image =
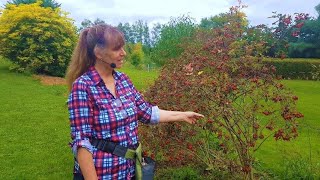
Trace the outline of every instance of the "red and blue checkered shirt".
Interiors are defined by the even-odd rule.
[[[117,71],[113,71],[113,76],[115,80],[116,94],[115,98],[106,87],[102,79],[94,67],[90,67],[90,69],[73,83],[73,87],[68,99],[68,106],[72,141],[70,144],[76,157],[78,147],[83,147],[92,153],[95,167],[99,179],[131,179],[135,172],[134,161],[108,153],[99,150],[90,144],[90,139],[104,139],[118,143],[123,146],[131,148],[135,148],[138,143],[138,138],[137,129],[139,120],[145,123],[158,123],[159,119],[159,108],[150,104],[145,101],[140,93],[136,89],[129,78],[124,74]],[[79,165],[75,157],[74,173],[81,173]]]

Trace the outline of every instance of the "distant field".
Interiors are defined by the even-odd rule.
[[[150,85],[152,85],[154,81],[158,76],[158,71],[154,70],[149,72],[143,70],[139,70],[127,65],[124,66],[124,67],[119,70],[125,73],[130,77],[133,82],[135,87],[139,90],[147,89]]]
[[[72,155],[68,143],[70,139],[69,132],[69,125],[68,116],[65,103],[67,96],[67,91],[65,86],[49,86],[41,85],[39,81],[32,78],[31,76],[9,72],[7,63],[0,59],[0,101],[1,105],[0,112],[0,124],[1,122],[0,135],[2,138],[0,149],[0,179],[71,179],[72,168],[73,164]],[[285,164],[291,160],[295,160],[308,161],[311,156],[313,166],[315,171],[320,169],[316,169],[320,161],[320,82],[312,81],[305,81],[292,80],[283,82],[288,86],[299,96],[299,110],[306,116],[301,121],[300,129],[301,131],[300,135],[297,139],[290,143],[277,142],[272,140],[268,141],[258,152],[258,160],[264,160],[260,165],[264,170],[269,168],[271,173],[285,173],[286,169]],[[131,78],[136,86],[139,90],[146,89],[154,80],[158,76],[158,72],[148,72],[125,67],[122,71],[126,72]]]
[[[298,106],[298,110],[302,112],[305,117],[300,120],[300,124],[299,128],[300,132],[299,137],[291,142],[276,141],[272,139],[265,143],[262,147],[257,153],[259,159],[264,159],[263,166],[271,169],[277,172],[286,170],[285,164],[287,164],[291,160],[297,163],[310,163],[310,158],[312,164],[314,167],[313,171],[315,172],[318,171],[318,175],[320,179],[320,148],[319,144],[320,140],[320,81],[289,80],[283,82],[299,97]],[[295,172],[302,168],[307,168],[305,167],[296,167]]]

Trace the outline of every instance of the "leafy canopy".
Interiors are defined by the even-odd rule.
[[[76,35],[76,28],[73,24],[73,20],[67,17],[67,13],[58,8],[54,9],[41,7],[41,2],[40,1],[30,4],[19,4],[21,5],[8,4],[0,17],[0,54],[13,62],[13,66],[11,68],[22,72],[25,71],[31,71],[37,73],[41,73],[59,76],[63,76],[69,61],[77,38]]]
[[[54,0],[10,0],[12,1],[7,1],[7,4],[12,4],[16,5],[23,4],[32,4],[37,2],[41,2],[41,6],[44,7],[50,7],[54,9],[58,8],[62,5],[58,3]]]

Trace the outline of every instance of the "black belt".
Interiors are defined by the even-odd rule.
[[[109,153],[111,153],[118,156],[127,158],[134,159],[135,157],[135,150],[129,148],[118,144],[119,143],[116,143],[102,139],[93,139],[90,141],[92,146],[94,146],[99,150]]]

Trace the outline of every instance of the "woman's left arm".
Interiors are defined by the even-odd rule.
[[[184,112],[180,111],[171,111],[159,109],[157,106],[153,106],[144,100],[143,96],[140,93],[134,86],[131,81],[127,75],[124,75],[129,87],[130,87],[134,95],[136,106],[138,110],[138,118],[141,122],[154,124],[166,122],[174,122],[183,121],[187,122],[191,124],[195,123],[196,121],[204,116],[201,114],[189,111]]]
[[[204,117],[202,114],[197,113],[189,111],[184,112],[180,111],[170,111],[159,109],[159,123],[170,122],[179,122],[183,121],[192,124],[196,123],[197,120]]]

